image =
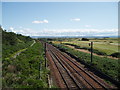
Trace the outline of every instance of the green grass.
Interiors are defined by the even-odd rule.
[[[46,88],[48,87],[47,80],[47,73],[49,72],[45,67],[45,61],[44,56],[45,54],[44,49],[41,43],[38,42],[36,43],[31,47],[27,47],[29,48],[20,54],[20,55],[15,58],[8,58],[3,59],[3,88],[7,87],[11,88],[9,87],[20,88],[35,88],[39,87],[42,88]],[[39,68],[41,65],[41,70],[39,70]]]
[[[104,52],[108,55],[111,55],[113,53],[118,52],[118,47],[117,43],[118,45],[118,40],[117,39],[113,40],[114,39],[106,40],[98,40],[100,39],[96,40],[85,41],[80,41],[77,39],[73,40],[73,39],[70,41],[62,41],[62,43],[68,43],[80,46],[81,47],[86,47],[90,48],[89,43],[92,41],[93,41],[94,45],[93,43],[93,48],[102,52]],[[110,43],[111,42],[113,43]],[[120,47],[120,46],[119,45],[119,47]]]
[[[95,43],[94,46],[94,48],[100,51],[104,52],[108,55],[112,54],[113,53],[118,52],[118,46],[114,45],[106,44],[99,44]]]

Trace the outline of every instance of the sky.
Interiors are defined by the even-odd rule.
[[[21,34],[28,36],[117,36],[118,34],[118,3],[116,2],[2,2],[2,27],[8,31],[11,31],[16,33]]]

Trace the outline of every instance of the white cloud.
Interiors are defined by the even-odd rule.
[[[10,27],[8,31],[8,32],[12,32],[16,33],[16,32],[13,27]]]
[[[43,20],[44,23],[48,23],[48,20]]]
[[[22,34],[28,36],[111,36],[118,35],[118,29],[50,29],[36,30],[31,29],[27,28],[23,28],[15,29],[13,27],[9,27],[11,28],[13,32],[20,34]]]
[[[0,27],[4,30],[6,29],[2,26]]]
[[[37,24],[42,23],[48,23],[48,20],[44,19],[46,20],[40,21],[36,20],[31,23],[33,23]]]
[[[85,27],[91,27],[91,25],[85,25]]]
[[[8,28],[12,31],[15,29],[12,27]]]
[[[74,18],[72,19],[70,20],[72,21],[80,21],[80,18]]]
[[[34,21],[31,23],[40,23],[40,21]]]

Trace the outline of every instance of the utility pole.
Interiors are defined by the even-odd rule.
[[[39,63],[39,79],[41,79],[41,75],[42,65],[41,66],[42,62],[41,60]]]
[[[91,42],[91,64],[93,61],[93,42]]]
[[[41,76],[40,71],[40,61],[39,64],[39,80]]]
[[[90,48],[91,54],[91,64],[93,61],[93,42],[89,43],[89,46],[91,46],[91,50]]]
[[[39,61],[39,79],[41,79],[40,68],[41,68],[40,63]]]
[[[45,49],[44,47],[45,51],[44,49],[45,55],[45,69],[47,67],[47,63],[46,56],[46,41],[44,44]]]

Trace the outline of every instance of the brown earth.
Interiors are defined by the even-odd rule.
[[[83,49],[77,49],[73,46],[69,45],[64,45],[66,46],[74,49],[82,52],[89,53],[90,55],[91,52],[87,50]],[[101,57],[105,57],[117,60],[119,59],[111,56],[105,56],[99,55],[95,53],[93,53],[93,55]]]

